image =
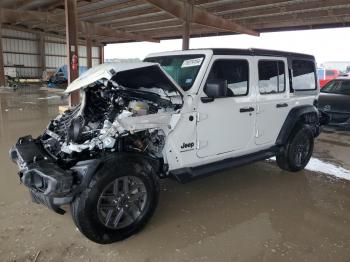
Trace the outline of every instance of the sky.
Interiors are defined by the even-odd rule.
[[[217,36],[213,37],[191,38],[190,43],[190,48],[212,48],[216,47],[225,48],[261,48],[297,52],[305,53],[314,55],[318,64],[328,61],[350,61],[350,28],[338,28],[334,29],[307,30],[269,33],[263,33],[258,37],[246,35]],[[110,44],[105,47],[105,58],[136,58],[143,59],[147,54],[164,51],[180,50],[182,45],[180,40],[165,40],[158,43],[141,42],[135,43]]]

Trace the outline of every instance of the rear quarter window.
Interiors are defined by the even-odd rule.
[[[293,90],[298,90],[296,91],[305,90],[303,91],[312,90],[316,90],[317,86],[316,82],[316,78],[315,65],[313,61],[307,60],[300,60],[296,59],[292,61],[292,72],[293,70],[292,78],[292,82]]]

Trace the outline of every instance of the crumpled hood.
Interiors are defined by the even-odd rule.
[[[158,63],[142,62],[133,62],[131,63],[106,63],[95,66],[83,73],[80,77],[75,80],[69,85],[65,91],[65,93],[70,93],[77,90],[84,88],[89,85],[99,80],[104,79],[109,80],[113,79],[115,81],[119,84],[125,84],[125,76],[127,76],[135,87],[135,78],[136,80],[136,84],[141,85],[138,87],[143,87],[143,83],[151,85],[153,80],[155,82],[159,82],[160,79],[162,84],[158,87],[168,90],[166,91],[177,91],[184,95],[183,90],[178,85],[161,67]],[[139,75],[139,83],[137,81]],[[146,75],[147,79],[144,79]]]

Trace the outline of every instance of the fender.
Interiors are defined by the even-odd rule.
[[[153,168],[159,175],[162,162],[158,161],[146,155],[138,153],[117,152],[113,154],[109,154],[104,157],[100,159],[95,159],[79,162],[74,166],[70,169],[76,171],[80,174],[82,182],[80,184],[71,194],[74,196],[79,193],[80,193],[89,185],[91,180],[96,173],[100,169],[105,165],[112,164],[116,164],[120,163],[122,165],[126,163],[131,161],[134,163],[139,163],[149,169]]]
[[[282,127],[276,140],[276,145],[280,145],[278,146],[285,145],[287,142],[289,137],[297,123],[302,119],[306,122],[309,123],[313,123],[317,129],[319,125],[318,110],[315,106],[311,105],[302,105],[300,106],[294,107],[289,113]],[[302,116],[306,116],[304,115],[315,115],[315,118],[302,118]],[[316,130],[314,131],[316,137],[318,135],[318,131]]]

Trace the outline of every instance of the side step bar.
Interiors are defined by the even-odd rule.
[[[234,158],[230,158],[219,161],[214,163],[206,164],[201,166],[190,168],[182,168],[174,170],[170,172],[170,177],[176,180],[181,183],[186,183],[194,180],[200,178],[205,177],[212,174],[217,171],[240,166],[248,164],[254,162],[267,159],[276,155],[279,150],[278,147],[272,147],[270,149],[247,155]]]

